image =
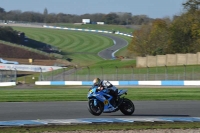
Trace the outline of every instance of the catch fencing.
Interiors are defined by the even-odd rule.
[[[200,65],[192,66],[182,65],[184,66],[164,67],[155,67],[137,68],[133,67],[125,68],[114,67],[114,68],[89,68],[90,67],[82,68],[65,68],[48,72],[42,72],[36,73],[33,75],[19,77],[21,73],[16,70],[0,70],[0,82],[18,82],[29,83],[33,83],[36,81],[92,81],[93,79],[99,77],[97,78],[113,81],[132,81],[136,80],[141,81],[150,81],[171,80],[200,80]],[[18,79],[17,77],[18,74]]]
[[[98,78],[107,80],[112,81],[135,81],[133,80],[140,81],[151,81],[172,80],[200,80],[200,65],[198,66],[190,66],[182,65],[184,66],[164,67],[158,67],[134,68],[136,67],[122,68],[115,67],[113,68],[89,68],[90,67],[82,68],[65,68],[48,72],[41,72],[33,74],[35,75],[21,76],[20,78],[20,74],[21,73],[16,70],[0,70],[0,82],[14,82],[31,83],[35,83],[35,81],[92,81],[93,79],[98,77]]]
[[[15,70],[0,70],[0,82],[16,82],[17,76],[17,71]]]
[[[39,81],[90,81],[97,77],[101,79],[103,79],[113,81],[128,81],[133,80],[146,81],[167,80],[200,80],[200,66],[190,66],[182,65],[184,66],[166,67],[168,66],[162,67],[155,67],[137,68],[133,67],[125,68],[117,68],[119,67],[111,68],[102,68],[104,67],[98,68],[88,68],[90,67],[79,69],[75,68],[67,69],[60,70],[60,72],[56,71],[52,71],[48,73],[41,73],[40,76]]]

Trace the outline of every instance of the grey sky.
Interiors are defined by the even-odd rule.
[[[4,8],[7,11],[13,10],[30,11],[38,12],[43,13],[44,9],[47,8],[49,13],[60,13],[71,14],[75,14],[79,15],[87,13],[91,14],[96,13],[104,13],[106,14],[112,12],[129,12],[133,14],[134,15],[146,15],[152,18],[160,18],[167,17],[167,16],[171,17],[174,15],[178,15],[183,12],[183,8],[182,3],[183,3],[187,0],[0,0],[0,7]]]

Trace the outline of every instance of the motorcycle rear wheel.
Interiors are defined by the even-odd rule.
[[[134,113],[135,109],[135,107],[132,101],[126,98],[124,98],[122,103],[121,104],[119,108],[121,112],[125,115],[132,115]]]
[[[102,115],[100,114],[102,113],[104,109],[104,105],[101,101],[97,100],[97,104],[95,107],[94,103],[94,99],[89,99],[88,104],[88,109],[90,113],[96,116]]]

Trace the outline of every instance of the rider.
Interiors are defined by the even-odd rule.
[[[105,90],[105,92],[111,95],[112,97],[113,95],[114,100],[118,106],[119,102],[118,95],[118,89],[109,82],[110,81],[104,80],[100,80],[99,78],[95,78],[93,81],[93,84],[96,86],[98,86],[98,88],[101,92],[101,90]]]

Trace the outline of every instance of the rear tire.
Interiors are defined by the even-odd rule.
[[[102,113],[104,109],[104,105],[101,101],[97,100],[97,104],[95,107],[94,103],[94,99],[89,99],[88,104],[88,109],[90,113],[96,116],[102,115],[100,114]]]
[[[121,112],[125,115],[132,115],[134,113],[135,109],[135,107],[132,101],[126,98],[124,98],[122,102],[123,103],[121,103],[119,108]]]

